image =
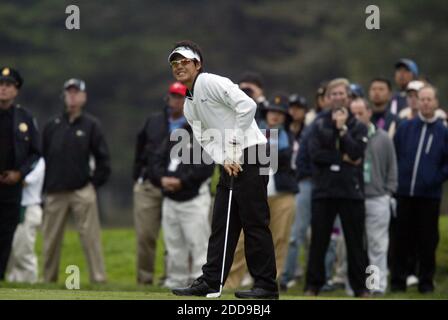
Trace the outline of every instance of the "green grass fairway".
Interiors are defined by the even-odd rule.
[[[108,283],[99,285],[90,285],[88,279],[88,272],[78,236],[76,231],[69,229],[65,235],[59,275],[59,282],[55,284],[45,284],[41,283],[33,285],[0,282],[0,299],[70,299],[74,300],[83,299],[129,299],[133,300],[164,299],[179,299],[167,290],[156,286],[136,286],[135,275],[136,243],[134,229],[105,229],[102,234]],[[427,295],[420,295],[415,288],[411,288],[406,294],[388,294],[382,298],[391,299],[448,299],[448,217],[444,215],[441,219],[440,233],[441,237],[438,249],[437,256],[436,293]],[[69,265],[76,265],[80,268],[81,276],[81,290],[65,290],[65,280],[67,276],[64,269]],[[281,295],[281,299],[306,299],[303,295],[303,280],[285,294]],[[161,277],[163,264],[163,244],[160,240],[157,253],[156,277]],[[348,299],[343,290],[323,294],[317,299]],[[233,292],[227,290],[220,299],[234,299]],[[39,233],[37,244],[39,259],[41,256],[42,239]]]

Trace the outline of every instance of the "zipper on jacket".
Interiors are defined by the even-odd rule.
[[[427,155],[430,151],[430,149],[432,145],[433,138],[433,134],[432,133],[429,137],[427,145],[425,152]]]
[[[422,130],[419,141],[416,157],[414,162],[414,166],[413,171],[411,183],[410,194],[412,196],[414,195],[414,191],[415,187],[417,172],[421,155],[423,147],[424,138],[426,133],[427,128],[427,124],[425,123]]]

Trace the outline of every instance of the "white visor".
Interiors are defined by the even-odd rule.
[[[198,54],[197,54],[187,47],[179,47],[172,51],[168,58],[168,62],[171,62],[171,59],[175,53],[181,55],[186,58],[191,59],[195,59],[200,62],[201,60]]]

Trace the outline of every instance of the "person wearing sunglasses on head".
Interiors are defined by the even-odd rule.
[[[251,290],[235,292],[237,298],[263,298],[278,299],[278,287],[276,281],[276,264],[272,236],[269,227],[270,214],[267,199],[267,186],[269,178],[269,164],[263,165],[259,156],[266,148],[267,140],[258,127],[254,118],[257,108],[256,103],[235,84],[230,79],[202,71],[204,61],[201,49],[196,43],[188,40],[179,42],[175,45],[168,58],[174,78],[188,87],[184,109],[185,117],[193,129],[194,136],[215,162],[221,165],[221,175],[215,200],[211,234],[208,245],[207,262],[202,268],[203,273],[190,287],[174,289],[173,294],[187,296],[191,295],[202,296],[218,293],[222,287],[228,274],[241,230],[244,230],[246,242],[246,258],[249,270],[254,280],[254,286]],[[227,211],[231,201],[231,211]]]

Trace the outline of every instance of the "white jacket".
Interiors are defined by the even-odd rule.
[[[21,205],[25,207],[42,203],[41,198],[42,190],[44,182],[45,170],[45,162],[43,158],[40,158],[36,164],[35,168],[24,178],[25,185],[22,191],[22,196]]]
[[[239,89],[238,85],[234,84],[230,79],[209,73],[200,73],[196,78],[192,92],[188,93],[184,105],[184,115],[192,128],[196,139],[216,163],[222,164],[226,158],[234,159],[227,153],[232,140],[235,139],[241,150],[259,144],[266,144],[267,140],[258,127],[254,119],[257,107],[256,102]],[[209,129],[214,129],[212,133]],[[215,136],[219,133],[220,137]]]

